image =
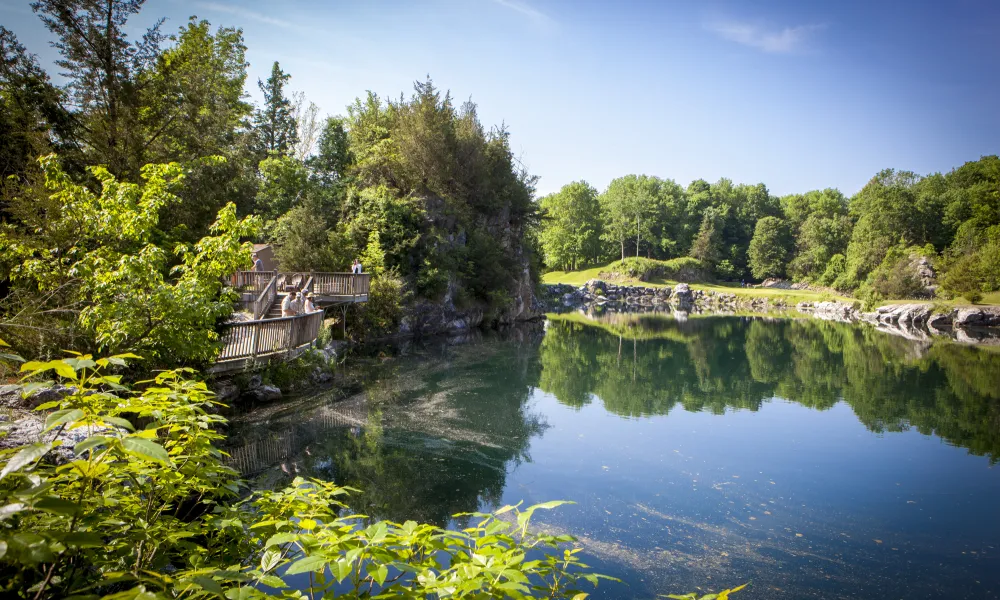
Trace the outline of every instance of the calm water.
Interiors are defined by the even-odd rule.
[[[688,320],[619,317],[589,324],[562,319],[506,335],[418,346],[365,368],[362,390],[346,399],[333,392],[256,410],[237,418],[231,436],[241,444],[231,449],[238,465],[261,486],[280,485],[296,474],[330,479],[364,490],[351,504],[361,512],[395,520],[416,519],[447,525],[453,513],[494,508],[509,503],[569,499],[579,504],[538,515],[540,527],[577,536],[597,570],[624,579],[624,584],[601,585],[597,597],[638,598],[754,582],[739,598],[993,598],[1000,595],[1000,467],[1000,353],[947,343],[921,344],[862,327],[814,321],[776,321],[718,317]]]

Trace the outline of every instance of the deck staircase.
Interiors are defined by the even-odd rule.
[[[285,273],[274,271],[240,271],[233,275],[230,284],[240,292],[240,303],[244,310],[252,315],[252,319],[227,324],[222,335],[222,348],[211,371],[219,372],[238,369],[252,361],[291,358],[313,344],[322,328],[325,310],[282,318],[281,304],[291,290],[313,293],[315,306],[320,309],[338,307],[345,312],[348,305],[367,302],[370,283],[369,274],[302,272]]]

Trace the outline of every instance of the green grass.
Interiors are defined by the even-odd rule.
[[[691,288],[722,293],[733,293],[742,297],[751,298],[782,299],[788,304],[795,304],[805,301],[811,302],[830,301],[854,302],[854,299],[846,296],[807,290],[791,290],[772,288],[741,288],[738,283],[690,283]],[[553,271],[542,275],[542,282],[546,284],[567,284],[579,286],[591,279],[601,279],[600,273],[607,270],[607,264],[578,271]],[[647,283],[633,278],[616,278],[613,282],[620,285],[633,285],[657,288],[667,286],[673,287],[680,282],[655,278]]]
[[[959,297],[951,300],[888,300],[881,303],[883,304],[897,304],[920,303],[933,303],[941,306],[958,307],[983,306],[996,306],[1000,305],[1000,291],[995,292],[984,293],[981,301],[974,305],[964,298]]]

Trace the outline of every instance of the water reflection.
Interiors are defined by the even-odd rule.
[[[824,411],[843,399],[866,427],[875,432],[896,432],[913,428],[989,458],[992,464],[1000,458],[1000,353],[947,342],[917,342],[877,331],[871,327],[810,320],[708,317],[679,321],[664,317],[616,315],[599,320],[582,321],[574,316],[552,318],[541,346],[541,389],[551,393],[563,404],[579,407],[598,400],[612,414],[634,417],[668,414],[677,405],[688,411],[709,411],[719,414],[730,408],[755,410],[775,396]]]
[[[238,442],[229,450],[237,467],[255,479],[257,486],[274,487],[297,475],[331,480],[363,491],[352,497],[351,508],[367,515],[401,521],[412,519],[446,526],[454,513],[477,511],[482,505],[499,506],[509,468],[529,459],[529,439],[545,431],[545,420],[528,407],[528,398],[538,378],[540,329],[518,331],[505,340],[479,338],[415,348],[377,368],[363,392],[345,400],[335,400],[329,395],[302,399],[274,410],[255,411],[234,420],[230,440]]]
[[[480,337],[414,347],[386,361],[372,360],[358,389],[346,399],[335,391],[253,410],[234,419],[229,439],[234,463],[258,486],[280,486],[296,475],[323,478],[362,490],[348,501],[354,509],[374,517],[458,525],[449,516],[517,501],[574,500],[579,504],[539,516],[538,526],[579,536],[587,556],[599,570],[622,578],[628,586],[603,588],[596,596],[650,598],[659,594],[755,581],[745,598],[820,598],[891,597],[994,597],[1000,588],[996,567],[1000,528],[995,499],[1000,493],[995,463],[1000,457],[1000,353],[946,342],[916,342],[862,326],[808,320],[696,317],[683,321],[648,315],[618,315],[591,321],[570,315],[503,337]]]

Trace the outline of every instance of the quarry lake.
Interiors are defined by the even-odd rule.
[[[907,340],[864,326],[806,320],[733,317],[672,318],[619,316],[593,322],[571,315],[502,333],[414,344],[374,358],[353,358],[352,392],[336,389],[235,414],[230,432],[232,461],[258,487],[274,487],[298,475],[330,480],[362,490],[348,501],[354,510],[374,517],[461,526],[454,513],[494,509],[509,503],[572,500],[577,504],[537,513],[533,523],[542,530],[576,535],[590,565],[623,581],[600,585],[596,598],[653,598],[658,594],[714,591],[752,581],[736,598],[993,598],[1000,595],[1000,367],[997,349]]]

